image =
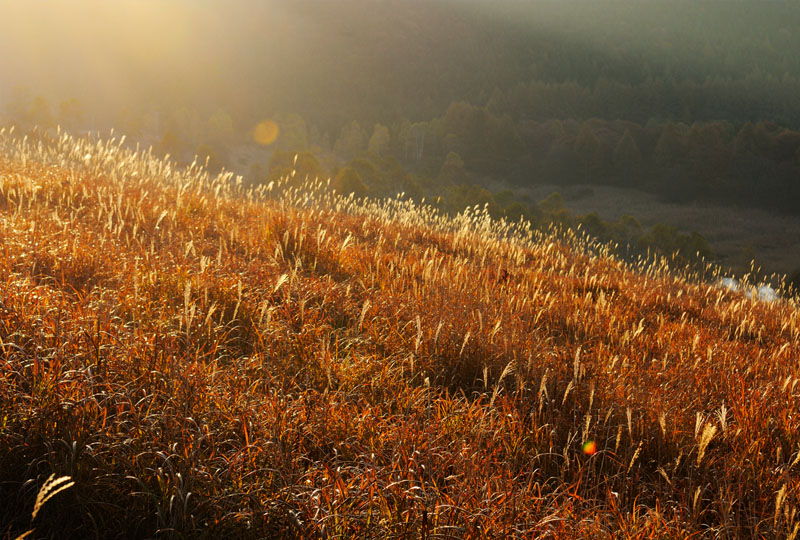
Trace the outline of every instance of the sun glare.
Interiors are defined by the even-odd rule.
[[[259,144],[266,146],[275,142],[279,134],[279,127],[273,120],[266,120],[259,123],[253,130],[253,140]]]

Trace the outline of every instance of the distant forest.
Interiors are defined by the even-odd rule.
[[[297,152],[308,174],[333,177],[336,187],[366,195],[427,197],[454,211],[470,204],[489,204],[496,216],[541,218],[544,211],[535,201],[520,201],[485,190],[493,179],[514,185],[587,183],[632,187],[678,202],[696,201],[760,207],[795,214],[800,213],[800,12],[797,2],[584,2],[365,0],[280,0],[259,6],[237,0],[192,48],[192,70],[177,81],[152,66],[138,99],[116,104],[108,97],[103,113],[92,110],[90,94],[49,98],[20,90],[7,92],[5,115],[23,127],[60,123],[75,130],[114,125],[132,138],[152,142],[157,150],[187,163],[197,154],[215,168],[237,169],[251,182],[265,182],[285,171]],[[266,118],[275,120],[281,132],[264,162],[241,157],[240,147],[252,144],[253,125]],[[211,9],[207,3],[198,3],[197,12]]]

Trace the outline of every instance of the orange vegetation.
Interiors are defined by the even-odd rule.
[[[25,140],[0,133],[0,178],[0,534],[11,537],[31,529],[56,537],[363,538],[781,538],[797,536],[800,457],[800,310],[792,300],[763,303],[669,270],[659,261],[628,266],[573,232],[535,233],[522,224],[494,223],[478,208],[451,219],[409,202],[367,202],[334,196],[321,185],[292,188],[293,179],[249,192],[227,174],[213,179],[196,166],[183,170],[112,141]],[[51,473],[70,477],[75,484],[49,501],[31,522],[37,490]]]

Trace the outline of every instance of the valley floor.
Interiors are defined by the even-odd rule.
[[[678,228],[682,233],[698,232],[708,241],[717,258],[717,263],[724,268],[730,268],[739,276],[749,271],[751,261],[755,260],[766,274],[789,274],[800,269],[800,218],[753,208],[738,208],[719,205],[670,203],[662,201],[655,195],[634,189],[592,185],[578,185],[566,187],[553,184],[542,184],[514,190],[536,202],[555,192],[561,192],[565,207],[578,216],[594,212],[606,220],[617,220],[625,214],[635,217],[646,229],[660,222]]]

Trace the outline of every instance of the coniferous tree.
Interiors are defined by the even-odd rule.
[[[373,132],[369,140],[367,148],[369,152],[377,155],[381,155],[386,151],[389,146],[391,139],[389,131],[387,127],[377,123],[374,127]]]
[[[353,167],[343,167],[336,175],[331,182],[331,188],[341,195],[348,195],[352,193],[357,197],[363,197],[368,193],[368,189],[363,182],[358,172]]]
[[[615,169],[623,185],[630,186],[635,185],[638,175],[641,174],[642,158],[641,153],[635,140],[627,128],[614,149],[613,160]]]

